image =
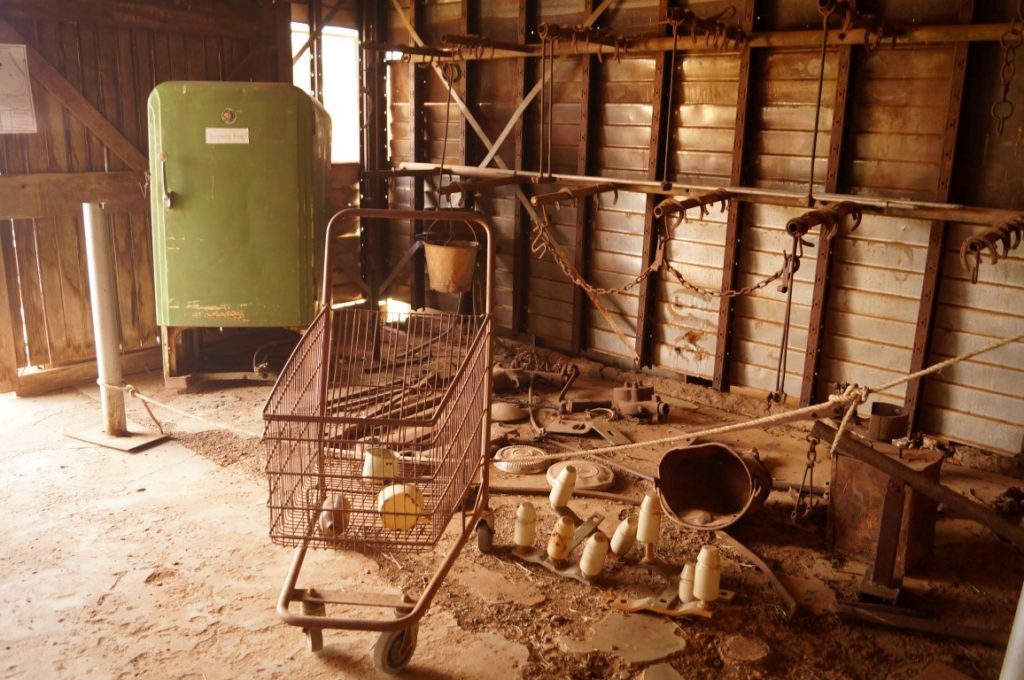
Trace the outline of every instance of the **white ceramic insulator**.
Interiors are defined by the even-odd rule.
[[[586,542],[580,563],[580,568],[585,578],[593,578],[600,574],[604,566],[606,560],[609,547],[609,542],[607,537],[602,533],[598,532],[590,536]]]
[[[395,474],[395,466],[397,461],[392,451],[383,447],[374,447],[364,451],[362,474],[364,478],[373,479],[378,482],[394,478]]]
[[[678,593],[679,597],[681,603],[686,604],[692,602],[696,599],[694,595],[695,565],[689,562],[684,564],[680,577]]]
[[[514,542],[517,547],[526,548],[533,546],[536,536],[536,512],[532,503],[525,502],[518,505],[514,527]]]
[[[577,471],[575,467],[571,465],[567,465],[559,474],[553,485],[549,495],[549,503],[553,509],[557,509],[565,507],[574,490],[577,477]]]
[[[568,553],[570,543],[572,539],[575,528],[571,519],[564,516],[558,519],[553,528],[547,546],[547,553],[549,558],[553,561],[558,562],[564,559]]]
[[[621,556],[629,552],[633,545],[636,539],[638,521],[636,517],[631,515],[620,522],[612,537],[610,545],[611,551],[615,554]]]
[[[659,538],[662,515],[662,511],[657,496],[653,494],[647,494],[642,502],[639,514],[637,533],[637,540],[649,544],[656,544]]]
[[[321,534],[327,537],[333,537],[342,534],[347,530],[348,518],[348,504],[344,496],[340,494],[333,494],[324,500],[319,520]]]
[[[693,594],[696,599],[706,602],[712,602],[720,598],[721,564],[719,550],[713,546],[704,546],[698,556],[695,572]]]

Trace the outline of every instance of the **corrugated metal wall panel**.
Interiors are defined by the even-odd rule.
[[[737,300],[734,315],[733,341],[732,384],[770,391],[774,390],[781,345],[786,295],[778,290],[778,281]],[[792,239],[785,232],[785,222],[803,212],[797,209],[769,206],[751,205],[744,211],[743,246],[740,261],[739,287],[751,286],[783,267],[782,251],[791,251]],[[799,395],[813,287],[815,249],[807,249],[801,266],[795,275],[784,391],[790,395]]]
[[[749,160],[749,182],[758,186],[803,190],[807,187],[811,166],[810,159],[813,145],[819,74],[821,69],[820,50],[772,50],[753,62],[751,78],[751,95],[755,103],[749,123],[751,128],[747,153]],[[827,54],[824,67],[817,145],[815,150],[814,181],[816,189],[823,187],[828,155],[828,134],[831,124],[837,62],[837,52]]]
[[[944,370],[938,376],[925,380],[920,424],[925,430],[984,447],[1016,453],[1024,451],[1024,353],[1018,344],[1004,347]],[[949,224],[947,228],[947,248],[943,261],[943,278],[940,289],[930,362],[937,362],[977,348],[997,338],[1009,335],[1024,326],[1024,310],[1009,301],[1024,299],[1024,259],[1019,250],[994,265],[986,260],[981,266],[977,284],[970,284],[970,274],[962,269],[959,260],[959,246],[965,238],[977,231],[977,227],[961,224]]]
[[[931,48],[897,49],[878,49],[868,53],[856,51],[852,95],[854,104],[849,116],[850,138],[849,155],[852,159],[847,165],[851,193],[864,193],[881,196],[894,196],[933,200],[937,189],[953,64],[953,51],[949,45]]]
[[[833,271],[818,394],[829,394],[835,383],[844,382],[873,385],[891,380],[905,373],[910,365],[930,224],[922,221],[866,216],[857,231],[841,230],[834,243]],[[901,385],[871,398],[902,405],[906,387]]]

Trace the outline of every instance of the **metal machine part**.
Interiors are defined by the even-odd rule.
[[[669,405],[656,395],[652,386],[645,386],[638,383],[628,382],[621,387],[613,388],[609,399],[572,399],[560,398],[559,408],[562,413],[573,413],[602,408],[611,408],[619,417],[634,417],[657,423],[669,413]]]
[[[707,443],[673,449],[665,453],[660,464],[657,485],[662,504],[670,517],[687,528],[698,530],[720,530],[732,525],[751,512],[761,507],[771,490],[771,477],[761,461],[751,456],[743,456],[724,444]]]

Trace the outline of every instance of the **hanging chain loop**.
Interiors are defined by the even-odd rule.
[[[1000,68],[1000,76],[1002,87],[1002,98],[991,106],[991,114],[996,123],[996,131],[999,136],[1003,134],[1006,123],[1013,115],[1015,110],[1014,104],[1010,99],[1010,91],[1015,74],[1015,57],[1016,51],[1024,42],[1024,0],[1018,0],[1016,15],[1008,30],[1002,36],[1000,42],[1003,52],[1003,63]]]

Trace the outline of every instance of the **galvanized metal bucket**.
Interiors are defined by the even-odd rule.
[[[471,287],[476,264],[479,243],[475,241],[452,240],[444,242],[424,240],[426,266],[430,289],[438,292],[451,293],[466,293]]]
[[[719,530],[730,526],[762,505],[771,490],[771,476],[760,460],[739,454],[726,445],[718,443],[707,443],[669,450],[661,460],[657,485],[663,508],[670,517],[684,526],[697,530]]]

